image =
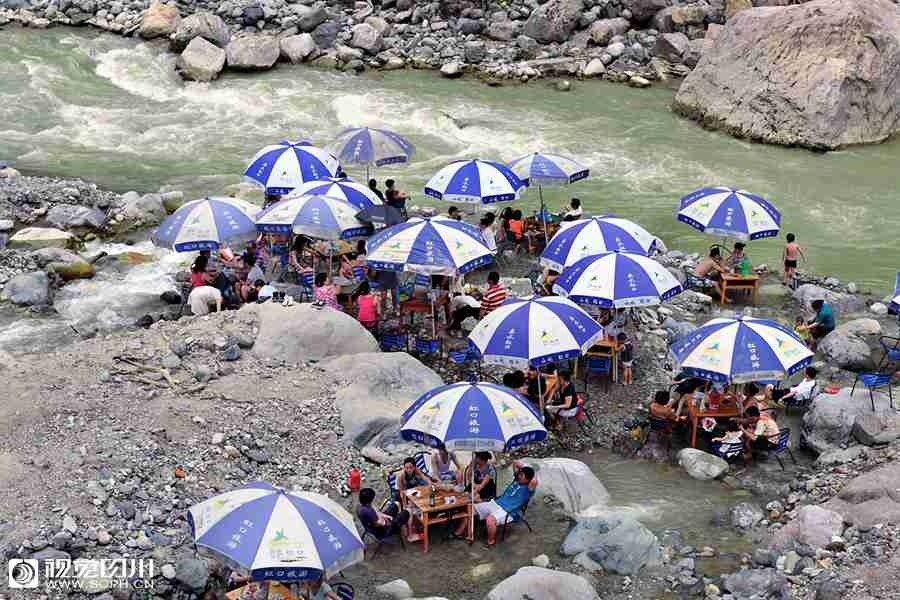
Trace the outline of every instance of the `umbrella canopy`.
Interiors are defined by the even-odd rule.
[[[658,262],[642,254],[623,252],[611,252],[584,258],[564,270],[553,286],[554,292],[579,304],[586,304],[609,308],[620,308],[656,305],[682,292],[683,288],[674,275]]]
[[[374,225],[381,228],[398,224],[405,222],[404,218],[398,210],[388,205],[381,204],[360,211],[356,216],[360,221]]]
[[[267,146],[259,151],[250,162],[244,172],[244,179],[263,187],[268,194],[286,195],[303,183],[336,176],[339,168],[338,159],[325,150],[314,146],[309,141],[283,141],[277,144]]]
[[[745,191],[722,187],[700,189],[682,198],[677,219],[707,234],[737,239],[746,241],[775,236],[779,233],[781,214],[773,205],[763,198]]]
[[[370,227],[360,222],[355,216],[358,211],[356,207],[341,199],[317,195],[305,195],[285,198],[274,204],[257,216],[257,229],[264,232],[275,233],[294,233],[325,240],[347,239],[364,235],[370,232]]]
[[[598,216],[563,223],[558,231],[548,243],[540,259],[541,264],[559,272],[585,257],[612,251],[620,251],[637,253],[648,255],[656,243],[656,238],[642,227],[629,220],[610,215]]]
[[[383,201],[366,185],[354,182],[347,178],[329,178],[321,180],[304,183],[291,192],[290,196],[309,195],[318,195],[341,199],[347,201],[361,211],[376,206],[383,205]]]
[[[699,378],[717,381],[739,383],[764,380],[781,379],[808,366],[813,361],[813,354],[804,343],[791,329],[775,321],[746,318],[717,318],[706,323],[672,345],[671,352],[682,371]]]
[[[214,551],[232,563],[249,570],[254,580],[298,581],[328,577],[351,565],[363,560],[364,547],[351,515],[342,507],[326,496],[309,492],[281,490],[265,482],[251,482],[238,489],[218,495],[188,509],[188,520],[196,544]]]
[[[526,299],[515,298],[508,300],[481,320],[469,336],[470,343],[484,362],[524,368],[577,357],[592,346],[603,334],[604,330],[588,313],[567,298],[549,297]]]
[[[217,250],[222,243],[256,235],[256,217],[260,211],[260,207],[246,201],[228,197],[208,197],[186,203],[163,221],[151,237],[153,243],[159,246],[173,249],[178,252],[187,252],[203,250]]]
[[[890,306],[894,311],[900,312],[900,271],[897,274],[895,288]]]
[[[545,186],[552,186],[570,184],[588,177],[590,170],[573,159],[560,155],[536,152],[514,160],[507,165],[528,186],[540,185]]]
[[[425,194],[434,198],[453,202],[490,204],[495,202],[516,200],[526,185],[511,169],[500,163],[475,159],[455,161],[441,169],[429,180],[424,189]]]
[[[369,267],[376,270],[399,271],[411,271],[432,274],[457,275],[489,263],[493,260],[493,253],[483,242],[479,229],[469,224],[445,217],[413,218],[378,232],[367,241],[366,261]]]
[[[347,129],[338,134],[334,145],[335,153],[341,162],[347,164],[360,164],[370,166],[381,167],[386,165],[407,163],[415,152],[413,145],[403,137],[389,130],[377,129],[364,127]]]
[[[448,450],[475,450],[508,451],[516,447],[545,439],[547,432],[542,423],[541,415],[529,400],[513,390],[497,384],[481,382],[477,383],[457,383],[438,387],[424,394],[404,412],[401,434],[404,439],[436,447],[444,447]]]

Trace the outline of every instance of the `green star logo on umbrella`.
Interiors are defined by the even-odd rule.
[[[283,529],[280,529],[275,532],[275,535],[271,543],[274,545],[283,545],[289,543],[289,538],[285,534]]]

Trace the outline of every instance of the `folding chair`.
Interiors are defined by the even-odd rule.
[[[589,382],[590,376],[602,376],[604,379],[604,389],[608,390],[611,380],[612,366],[612,362],[610,357],[586,355],[584,359],[584,378],[585,396],[588,396]]]
[[[329,584],[335,594],[342,600],[354,600],[355,594],[353,586],[345,582],[338,582]]]
[[[873,412],[876,411],[874,396],[874,391],[879,388],[883,387],[887,388],[890,401],[890,405],[893,410],[894,404],[891,382],[892,376],[888,374],[879,372],[867,372],[865,373],[858,373],[851,390],[851,398],[853,394],[857,383],[862,382],[863,386],[868,389]]]
[[[432,356],[436,355],[439,359],[442,355],[442,339],[433,339],[416,336],[413,342],[413,348],[416,354],[423,356]]]
[[[796,466],[797,463],[790,448],[790,428],[784,428],[780,429],[777,443],[774,448],[765,451],[767,455],[774,455],[778,461],[782,469],[785,470],[781,457],[782,453],[787,452]]]
[[[394,333],[392,334],[383,334],[381,340],[381,349],[386,352],[399,351],[408,352],[409,336],[405,333]]]
[[[498,523],[498,525],[501,529],[500,543],[505,539],[506,531],[508,526],[519,522],[524,523],[531,534],[533,530],[528,522],[526,518],[526,512],[532,496],[533,496],[533,491],[529,497],[529,498],[518,511],[514,511],[512,514],[508,513],[503,523]]]
[[[427,452],[418,452],[414,457],[415,463],[417,468],[430,477],[434,477],[431,473],[430,462],[431,454]]]
[[[467,380],[471,383],[475,383],[480,380],[481,373],[479,367],[480,363],[476,355],[469,349],[462,351],[452,351],[448,352],[448,357],[452,363],[456,364],[465,368],[467,373]]]
[[[713,454],[725,460],[730,464],[739,460],[743,460],[744,454],[744,445],[742,441],[728,443],[720,442],[712,442],[711,449]]]
[[[315,274],[310,271],[305,271],[300,274],[301,295],[299,300],[303,303],[304,298],[308,301],[312,301],[314,297]]]

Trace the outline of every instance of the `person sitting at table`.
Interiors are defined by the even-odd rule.
[[[461,483],[463,478],[462,469],[458,460],[455,454],[446,450],[446,448],[438,448],[436,452],[433,452],[431,456],[432,464],[432,472],[436,473],[440,481],[457,484]]]
[[[365,279],[359,285],[354,293],[357,310],[357,318],[361,325],[372,333],[377,329],[381,311],[378,299],[371,291],[369,282]]]
[[[503,374],[503,384],[504,386],[517,391],[524,387],[526,382],[526,377],[524,372],[518,370]]]
[[[686,376],[688,375],[680,374],[673,380],[675,386],[671,393],[671,398],[676,403],[676,407],[675,411],[676,415],[681,415],[683,411],[685,403],[691,401],[695,391],[705,385],[704,381],[697,378]]]
[[[722,287],[722,283],[721,274],[727,270],[721,259],[721,252],[718,246],[714,246],[709,250],[709,255],[698,263],[693,271],[693,275],[707,285],[714,287],[721,295]]]
[[[580,199],[576,198],[571,198],[568,207],[563,209],[562,220],[565,221],[574,221],[580,219],[583,214],[583,208],[582,210]]]
[[[751,406],[744,411],[746,423],[743,427],[745,446],[745,460],[749,463],[752,459],[753,449],[764,451],[770,450],[777,446],[780,430],[770,411],[761,412],[757,406]]]
[[[396,502],[389,502],[383,512],[373,508],[372,504],[376,496],[375,491],[371,488],[362,488],[358,493],[359,504],[357,515],[366,530],[371,532],[380,539],[399,533],[405,537],[408,530],[407,524],[410,518],[410,514],[407,510],[403,510]]]
[[[505,241],[514,241],[514,237],[510,229],[510,222],[513,218],[514,210],[510,207],[505,207],[501,212],[499,218],[500,223],[499,228],[502,235],[502,239]]]
[[[405,218],[406,216],[406,202],[409,197],[408,193],[404,191],[400,191],[395,188],[395,182],[392,178],[385,181],[385,198],[386,204],[394,208]]]
[[[675,423],[687,421],[687,415],[679,416],[671,406],[671,399],[668,391],[657,391],[654,396],[653,400],[650,405],[649,413],[651,417]]]
[[[338,296],[340,292],[340,286],[332,283],[330,275],[326,273],[319,273],[315,276],[314,293],[314,301],[335,310],[344,311],[338,300]]]
[[[805,369],[804,378],[799,384],[788,389],[772,389],[770,393],[773,401],[782,406],[787,399],[804,400],[811,400],[811,395],[816,385],[816,378],[818,374],[818,370],[814,367],[810,366]],[[770,385],[769,388],[775,388]]]
[[[757,384],[751,382],[745,385],[744,390],[744,398],[743,406],[745,411],[752,406],[756,406],[759,411],[766,411],[768,407],[766,395],[764,390],[761,390]]]
[[[317,265],[317,256],[315,252],[312,248],[309,240],[306,236],[298,235],[294,237],[289,255],[289,267],[292,272],[296,274],[296,280],[300,282],[303,273],[310,273],[314,272]]]
[[[479,451],[474,453],[472,460],[465,470],[463,479],[466,485],[466,491],[471,492],[474,490],[475,501],[487,501],[493,499],[496,495],[496,485],[497,475],[496,468],[491,464],[492,458],[491,453],[486,451]],[[474,488],[472,487],[473,475],[474,470]]]
[[[508,517],[515,516],[530,499],[534,491],[532,484],[535,480],[535,474],[533,469],[514,460],[513,465],[515,472],[514,479],[504,491],[502,495],[490,501],[476,502],[474,508],[478,518],[486,522],[487,536],[485,548],[490,549],[496,545],[497,527],[507,522]],[[465,534],[469,524],[468,520],[462,520],[453,535],[458,539],[465,539]]]
[[[481,241],[493,255],[497,253],[497,242],[494,230],[491,224],[493,222],[486,216],[480,219],[479,224],[479,228],[481,235]]]
[[[745,252],[746,244],[742,242],[735,242],[733,248],[732,253],[726,262],[726,265],[729,270],[735,273],[739,273],[741,265],[745,260],[749,266],[750,260]]]
[[[826,335],[835,329],[836,324],[833,309],[822,298],[811,301],[811,308],[817,312],[814,318],[801,328],[810,333],[809,348],[815,353],[818,343]]]
[[[335,593],[329,584],[324,581],[324,576],[320,575],[318,579],[307,581],[305,585],[306,588],[305,595],[301,597],[305,600],[341,600],[339,596]]]
[[[552,429],[556,431],[561,430],[562,424],[560,417],[560,412],[568,411],[575,407],[577,402],[577,395],[570,371],[564,369],[558,372],[560,393],[556,395],[545,408],[546,415]]]
[[[736,419],[729,419],[724,435],[719,437],[712,438],[711,441],[721,443],[726,445],[729,444],[741,443],[743,440],[743,432],[740,425]]]
[[[400,495],[401,501],[405,501],[405,491],[421,486],[428,485],[432,483],[438,483],[438,479],[425,474],[416,464],[414,457],[408,457],[404,459],[402,470],[397,474],[397,484]]]

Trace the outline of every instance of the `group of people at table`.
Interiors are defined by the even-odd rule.
[[[724,424],[721,419],[710,415],[706,429],[713,434],[709,442],[728,445],[741,443],[744,448],[744,458],[746,462],[752,461],[754,451],[768,451],[777,447],[780,431],[774,412],[793,400],[798,401],[810,399],[816,386],[817,369],[807,366],[802,380],[796,386],[780,389],[771,384],[748,383],[742,386],[732,386],[722,383],[713,383],[700,379],[683,375],[675,378],[671,390],[657,391],[650,406],[650,418],[666,422],[672,427],[684,425],[695,415],[733,413]],[[724,430],[724,434],[716,437],[715,432]]]

